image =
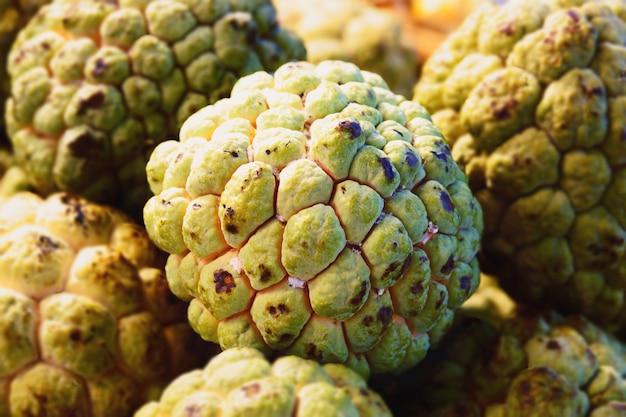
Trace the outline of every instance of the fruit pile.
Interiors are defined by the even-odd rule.
[[[0,5],[0,61],[3,65],[0,170],[0,417],[100,416],[143,417],[253,416],[456,417],[626,417],[626,0],[391,1],[173,0],[12,0]],[[410,27],[436,28],[445,39],[436,46]]]

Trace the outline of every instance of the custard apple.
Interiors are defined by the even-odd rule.
[[[451,157],[447,143],[422,106],[390,91],[382,77],[344,61],[329,60],[314,64],[307,62],[285,63],[272,74],[261,71],[242,78],[234,85],[231,97],[204,108],[187,119],[180,131],[180,141],[168,140],[157,145],[145,168],[153,194],[144,207],[144,220],[150,238],[170,255],[165,269],[171,290],[182,299],[190,301],[188,316],[191,324],[205,339],[220,344],[223,349],[246,345],[257,348],[268,354],[292,354],[324,362],[346,363],[363,374],[401,371],[417,364],[445,331],[457,307],[469,297],[479,282],[479,267],[476,258],[482,231],[482,211],[466,182],[466,177]]]
[[[422,77],[415,87],[415,99],[425,106],[452,145],[452,155],[468,174],[470,186],[485,211],[485,230],[480,257],[483,269],[499,278],[502,284],[517,300],[552,307],[566,313],[582,313],[611,331],[624,327],[626,314],[626,127],[623,121],[626,113],[626,79],[623,75],[626,62],[626,2],[621,0],[566,0],[512,1],[500,6],[486,4],[471,15],[424,65]]]
[[[44,5],[48,4],[52,0],[0,0],[0,114],[4,114],[4,109],[5,101],[10,94],[10,82],[7,70],[7,57],[17,34],[26,24],[29,19]],[[4,123],[4,117],[0,121],[0,143],[7,141]]]
[[[129,416],[146,401],[156,397],[171,379],[205,362],[218,349],[201,340],[186,321],[186,306],[169,291],[163,267],[164,257],[151,242],[143,228],[118,211],[66,193],[54,193],[45,199],[32,193],[22,192],[0,201],[0,416],[24,417],[77,416]]]
[[[483,288],[483,280],[479,288],[457,313],[455,322],[441,346],[395,383],[396,392],[382,393],[396,417],[533,417],[622,417],[626,411],[626,345],[580,314],[562,315],[550,310],[530,308],[518,304],[504,317],[492,309],[492,305],[501,305],[507,297],[501,288],[490,286]],[[480,296],[480,302],[467,308],[474,296]],[[489,294],[481,294],[484,289],[489,289]]]
[[[7,130],[16,153],[17,164],[24,167],[36,190],[43,195],[59,190],[75,193],[94,201],[116,204],[141,219],[141,209],[150,195],[144,172],[148,157],[155,144],[175,137],[181,123],[194,111],[227,95],[239,76],[263,69],[270,71],[286,61],[303,58],[305,51],[301,41],[278,25],[274,7],[269,0],[241,1],[217,0],[59,0],[43,8],[19,34],[10,52],[8,67],[12,88],[6,110]]]
[[[281,24],[301,37],[307,49],[307,61],[314,63],[332,59],[352,62],[362,69],[381,74],[393,91],[408,97],[419,75],[420,61],[413,40],[404,31],[401,23],[392,11],[376,7],[367,0],[274,0]]]
[[[344,365],[336,364],[322,364],[295,356],[285,356],[270,362],[257,349],[241,347],[227,350],[212,358],[204,368],[191,371],[178,377],[166,387],[160,399],[146,404],[136,413],[134,417],[185,417],[192,416],[215,417],[263,416],[282,417],[392,417],[388,407],[379,395],[368,388],[365,380],[357,373]]]

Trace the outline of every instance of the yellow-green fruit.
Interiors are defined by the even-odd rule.
[[[180,1],[176,0],[141,0],[119,1],[93,0],[61,0],[44,7],[20,32],[8,57],[8,69],[11,79],[11,96],[7,103],[6,116],[8,132],[16,154],[16,162],[25,169],[36,190],[43,195],[59,190],[75,193],[95,201],[116,204],[140,219],[142,206],[150,195],[143,170],[151,151],[162,140],[175,138],[181,123],[193,112],[228,95],[237,78],[261,69],[272,71],[280,64],[295,59],[303,59],[305,52],[301,42],[277,24],[274,7],[269,0],[242,2],[223,0]]]
[[[500,6],[487,3],[468,18],[425,63],[421,79],[416,85],[414,99],[425,106],[452,145],[452,155],[469,177],[469,184],[485,211],[485,233],[482,244],[481,265],[485,271],[495,275],[517,300],[555,308],[561,311],[583,313],[613,332],[626,324],[626,159],[626,132],[623,121],[626,108],[626,85],[619,74],[626,58],[626,3],[620,0],[543,0],[535,1],[511,0]]]
[[[343,61],[324,61],[316,65],[306,62],[284,64],[272,75],[261,71],[238,80],[230,97],[199,110],[182,125],[179,141],[165,141],[154,150],[145,170],[154,195],[144,207],[144,219],[149,235],[158,246],[171,254],[166,269],[170,286],[177,296],[190,301],[189,316],[192,326],[207,340],[219,343],[224,349],[239,346],[257,347],[266,353],[293,354],[324,362],[346,363],[363,373],[400,372],[418,363],[446,330],[455,309],[469,297],[479,281],[477,252],[482,231],[482,211],[439,132],[420,105],[390,91],[380,76]]]
[[[442,345],[416,367],[394,381],[386,380],[380,391],[397,417],[540,417],[579,417],[622,416],[626,410],[626,345],[581,315],[561,315],[551,310],[531,308],[517,304],[514,309],[494,310],[493,305],[505,305],[511,302],[502,289],[492,284],[484,287],[482,282],[477,291],[457,313],[455,322]],[[379,382],[369,384],[374,389],[379,389]]]
[[[368,388],[366,380],[345,365],[330,364],[322,365],[314,361],[294,356],[286,356],[270,362],[257,350],[250,348],[233,348],[219,354],[211,359],[203,369],[198,369],[179,376],[166,387],[160,399],[146,404],[135,413],[135,417],[183,417],[192,416],[215,417],[261,416],[284,417],[391,417],[391,413],[380,396]]]
[[[203,363],[215,349],[203,343],[186,321],[185,304],[176,299],[167,287],[162,255],[149,239],[144,229],[121,212],[66,193],[55,193],[44,199],[32,193],[22,192],[0,201],[0,359],[0,415],[16,417],[75,416],[129,416],[146,401],[154,398],[172,378]]]
[[[302,38],[307,50],[307,60],[313,63],[331,59],[337,59],[351,62],[363,69],[380,74],[395,92],[408,96],[418,77],[420,64],[419,58],[413,44],[414,40],[407,37],[403,32],[401,23],[392,12],[375,6],[366,0],[319,0],[315,1],[305,0],[274,0],[279,18],[283,26],[293,31]]]
[[[7,71],[7,58],[13,42],[18,33],[27,23],[30,18],[43,6],[49,3],[52,0],[0,0],[0,114],[4,114],[5,101],[10,94],[10,80]],[[4,119],[0,119],[0,125],[2,128],[0,135],[0,142],[7,141],[5,129]]]

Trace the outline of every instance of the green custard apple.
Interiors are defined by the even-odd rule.
[[[213,417],[259,417],[263,416],[282,417],[392,417],[388,407],[378,394],[368,388],[365,379],[353,370],[341,364],[322,364],[296,356],[285,356],[270,362],[257,349],[241,347],[227,350],[212,358],[204,368],[191,371],[178,377],[167,386],[159,400],[147,403],[135,413],[135,417],[188,417],[192,416]]]
[[[303,59],[305,51],[301,41],[278,25],[274,7],[269,0],[241,1],[217,0],[59,0],[43,8],[19,34],[7,59],[12,91],[6,107],[7,130],[16,155],[16,162],[25,169],[36,190],[43,195],[60,190],[75,193],[96,202],[114,204],[141,218],[141,209],[150,195],[145,178],[145,164],[154,145],[166,139],[175,138],[181,123],[193,112],[227,95],[237,78],[261,69],[272,71],[280,64],[293,59]]]
[[[412,41],[403,32],[402,24],[392,12],[374,6],[369,0],[274,0],[280,22],[284,27],[292,30],[302,38],[307,50],[307,61],[314,63],[331,59],[350,61],[362,69],[381,74],[393,91],[408,97],[419,74],[420,60]]]
[[[65,193],[54,193],[45,199],[31,192],[21,192],[0,201],[0,416],[23,417],[77,416],[85,417],[129,416],[145,402],[158,396],[165,385],[178,375],[199,366],[218,350],[202,341],[186,321],[186,306],[169,291],[163,267],[165,259],[149,239],[145,230],[120,211]]]
[[[476,257],[482,231],[482,211],[467,184],[465,175],[451,157],[449,147],[421,105],[391,92],[381,77],[346,61],[328,60],[316,64],[301,62],[284,64],[271,74],[263,70],[242,78],[234,86],[231,96],[196,112],[181,127],[179,139],[159,143],[145,168],[153,194],[144,207],[144,220],[150,238],[170,255],[165,269],[171,290],[183,300],[189,300],[189,321],[204,339],[220,344],[223,349],[239,346],[252,346],[268,354],[292,354],[324,362],[346,363],[364,374],[401,371],[418,363],[449,325],[455,309],[469,297],[479,282],[479,269]]]
[[[482,287],[486,281],[481,281],[479,288],[457,313],[455,323],[438,349],[430,353],[427,359],[395,381],[393,395],[380,391],[396,417],[618,417],[626,414],[626,345],[580,314],[561,315],[551,310],[532,308],[518,304],[511,309],[496,310],[493,306],[504,306],[512,303],[502,289],[493,285]],[[376,384],[369,384],[375,390]],[[473,302],[475,295],[479,300]]]
[[[485,230],[480,257],[482,269],[500,279],[502,284],[517,300],[555,308],[565,313],[582,313],[613,332],[626,325],[626,139],[626,79],[623,75],[626,61],[626,2],[619,0],[512,1],[500,6],[486,4],[465,20],[423,67],[422,77],[415,87],[414,99],[425,106],[452,146],[452,155],[469,176],[469,183],[485,213]]]
[[[7,71],[7,58],[13,42],[17,34],[27,23],[30,18],[44,5],[48,4],[52,0],[0,0],[0,114],[4,115],[4,109],[5,101],[10,94],[10,80]],[[5,131],[4,118],[0,119],[0,143],[8,142]]]

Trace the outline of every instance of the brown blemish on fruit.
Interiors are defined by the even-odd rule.
[[[96,78],[103,76],[107,68],[107,66],[104,60],[100,58],[96,60],[94,68],[92,71],[92,75]]]
[[[410,289],[412,294],[416,294],[421,293],[424,291],[424,288],[421,282],[417,282],[411,286]]]
[[[312,359],[317,361],[321,361],[323,357],[321,350],[319,350],[315,344],[311,343],[307,343],[305,346],[305,357],[309,359]]]
[[[70,332],[69,336],[71,341],[75,342],[79,342],[81,340],[82,334],[80,330],[76,329],[72,329]]]
[[[92,109],[99,109],[104,105],[105,101],[105,94],[101,91],[97,91],[89,97],[85,99],[80,101],[77,111],[77,115],[83,115],[87,110]]]
[[[349,132],[351,139],[355,139],[361,135],[362,131],[359,123],[354,121],[343,120],[337,125],[336,129],[343,132]]]
[[[362,281],[360,290],[359,291],[354,297],[350,298],[349,303],[353,305],[357,305],[361,303],[363,300],[367,292],[367,282],[363,281]]]
[[[445,294],[442,290],[439,294],[439,298],[435,304],[435,309],[439,310],[441,307],[445,299]]]
[[[546,347],[551,350],[559,350],[561,347],[558,341],[551,339],[546,343]]]
[[[94,139],[92,135],[88,132],[85,132],[75,138],[68,146],[69,149],[72,154],[77,157],[88,157],[93,149]]]
[[[268,311],[271,316],[275,318],[283,314],[287,314],[291,311],[287,305],[281,303],[276,306],[272,305],[268,307]]]
[[[271,271],[263,264],[259,264],[258,267],[260,274],[259,280],[262,282],[267,282],[271,279],[272,275]]]
[[[220,269],[214,272],[214,278],[213,280],[215,284],[216,292],[217,294],[224,293],[230,293],[236,286],[235,281],[231,273],[223,269]]]
[[[446,262],[441,268],[440,271],[442,274],[446,274],[451,272],[454,267],[455,263],[453,255],[450,255],[450,256]]]
[[[261,390],[261,385],[257,382],[253,382],[253,383],[246,385],[244,385],[241,389],[246,397],[251,397],[258,394]]]
[[[49,236],[41,235],[40,235],[38,239],[37,246],[41,253],[44,255],[48,254],[59,248],[60,245],[56,242],[52,240]]]
[[[386,328],[391,322],[391,321],[393,314],[393,309],[387,306],[383,306],[378,309],[377,316],[377,320],[380,321],[384,328]]]

